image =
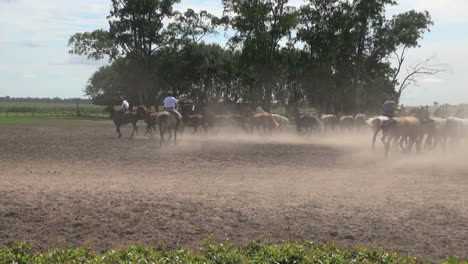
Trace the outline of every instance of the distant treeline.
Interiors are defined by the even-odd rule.
[[[0,102],[22,103],[55,103],[70,104],[74,104],[78,101],[79,104],[91,104],[91,100],[89,99],[75,98],[61,98],[57,97],[51,98],[43,98],[21,97],[13,97],[7,96],[5,97],[0,97]]]

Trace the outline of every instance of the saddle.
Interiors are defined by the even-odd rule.
[[[177,123],[177,126],[178,128],[182,120],[181,119],[175,111],[174,113],[174,109],[166,108],[164,109],[171,114],[175,119]]]

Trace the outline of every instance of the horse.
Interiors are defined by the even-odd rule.
[[[354,125],[355,127],[358,131],[365,127],[366,127],[367,123],[366,124],[367,118],[368,117],[364,114],[360,113],[361,114],[357,114],[354,119]]]
[[[117,111],[114,107],[110,105],[103,109],[104,112],[108,112],[116,127],[116,130],[119,135],[118,138],[119,138],[123,137],[120,131],[120,126],[131,123],[133,127],[133,130],[131,136],[133,138],[135,132],[136,132],[138,136],[138,128],[136,124],[137,124],[138,120],[138,115],[134,113],[130,112],[125,113],[121,110]]]
[[[278,124],[279,125],[279,129],[281,130],[289,125],[289,119],[285,117],[278,114],[271,114],[271,115]]]
[[[339,124],[342,130],[347,129],[350,131],[352,130],[354,123],[355,120],[353,116],[349,115],[344,115],[346,116],[342,116],[339,121]]]
[[[258,128],[262,127],[264,132],[270,131],[269,132],[279,128],[279,125],[271,114],[267,113],[254,113],[249,119],[251,127],[251,131],[253,132],[254,128],[260,129]]]
[[[301,113],[297,110],[295,114],[296,118],[296,129],[299,134],[302,134],[303,129],[305,129],[305,134],[312,134],[313,132],[320,133],[323,131],[323,125],[319,118],[316,116],[312,114]]]
[[[148,133],[152,134],[151,130],[156,131],[157,120],[158,112],[154,112],[150,110],[150,109],[143,105],[139,105],[136,111],[137,113],[138,114],[143,117],[144,120],[147,125],[145,135]]]
[[[386,136],[385,149],[385,157],[387,157],[390,146],[391,140],[399,140],[399,145],[402,151],[407,152],[411,152],[413,144],[416,144],[416,148],[419,153],[420,150],[421,142],[424,135],[423,124],[430,122],[432,122],[429,118],[429,113],[426,108],[420,108],[415,111],[413,116],[401,117],[397,117],[391,118],[383,122],[381,128],[383,132]],[[407,141],[407,146],[405,147],[402,145]]]
[[[382,127],[382,123],[390,118],[386,117],[387,116],[376,116],[378,117],[373,117],[367,120],[366,122],[371,128],[373,133],[372,142],[372,149],[375,149],[375,144],[376,138]],[[385,143],[385,139],[386,135],[384,133],[381,139],[383,143],[384,145]]]
[[[466,145],[466,143],[468,139],[468,119],[466,119],[455,117],[449,117],[440,129],[441,139],[443,146],[444,150],[446,146],[447,139],[450,139],[451,143],[454,143],[459,140],[464,140]]]
[[[182,125],[180,129],[181,134],[184,130],[185,126],[193,127],[194,129],[193,134],[197,133],[198,129],[199,126],[203,127],[205,132],[209,131],[207,129],[208,123],[204,116],[200,114],[194,114],[188,115],[190,114],[185,114],[183,115],[182,116]]]
[[[321,118],[322,124],[323,122],[324,130],[326,131],[330,128],[331,130],[335,130],[337,123],[338,125],[338,120],[336,116],[332,114],[328,114],[326,115],[322,115]]]
[[[443,132],[443,128],[447,120],[446,118],[432,117],[430,118],[433,122],[428,122],[424,124],[423,125],[423,130],[424,132],[427,136],[426,141],[423,148],[431,150],[435,148],[439,142],[443,142],[445,137],[445,136]]]
[[[289,119],[285,117],[278,114],[271,114],[263,110],[262,107],[258,106],[254,114],[269,114],[273,117],[274,121],[279,125],[277,126],[276,127],[280,130],[281,130],[289,125]],[[275,124],[271,123],[270,126],[275,127]]]
[[[161,147],[164,141],[164,136],[167,131],[169,133],[169,137],[168,142],[169,142],[172,136],[173,133],[174,135],[174,144],[177,144],[177,132],[179,128],[179,123],[178,119],[174,116],[174,114],[168,111],[163,111],[158,113],[156,120],[156,121],[159,126],[160,136],[160,145]]]

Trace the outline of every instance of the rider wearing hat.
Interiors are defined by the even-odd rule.
[[[388,100],[390,101],[386,101],[383,105],[383,110],[384,114],[383,115],[388,117],[391,118],[395,117],[396,115],[395,111],[400,112],[401,110],[402,109],[398,109],[398,103],[392,100]]]

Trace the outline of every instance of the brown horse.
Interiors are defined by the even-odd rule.
[[[323,130],[323,125],[320,119],[316,116],[312,114],[304,113],[300,113],[298,109],[297,108],[294,112],[296,125],[296,129],[298,134],[303,134],[303,135],[315,133],[320,134],[324,129]]]
[[[124,113],[122,110],[116,111],[113,106],[108,106],[102,110],[105,112],[109,112],[111,117],[113,121],[116,126],[116,130],[119,135],[119,138],[123,137],[120,131],[120,126],[131,123],[133,127],[133,131],[131,135],[131,137],[133,137],[135,132],[136,132],[138,136],[138,128],[136,124],[137,124],[138,120],[138,115],[132,112]]]
[[[147,125],[145,135],[148,133],[152,134],[152,130],[155,131],[156,131],[157,120],[158,112],[154,112],[150,110],[150,109],[143,105],[141,105],[137,108],[136,113],[143,117],[144,120]]]
[[[177,132],[179,128],[179,122],[175,116],[171,112],[167,111],[161,111],[163,112],[158,112],[157,119],[156,117],[156,122],[159,126],[160,134],[160,143],[161,147],[164,141],[164,136],[166,132],[169,133],[169,137],[168,142],[169,142],[172,136],[173,133],[174,135],[174,143],[177,144]]]
[[[434,121],[429,119],[429,113],[427,108],[420,108],[415,110],[413,114],[415,116],[401,117],[395,117],[390,119],[383,122],[381,127],[383,135],[386,135],[385,150],[385,157],[387,157],[391,142],[394,140],[399,141],[399,145],[402,151],[407,152],[411,152],[413,145],[416,144],[416,148],[418,152],[420,151],[422,139],[424,136],[424,124]],[[406,147],[402,144],[407,143]]]
[[[207,128],[208,124],[207,121],[203,115],[199,114],[194,114],[190,115],[188,114],[184,114],[186,115],[182,115],[182,120],[183,124],[180,128],[181,133],[183,132],[185,127],[193,127],[194,129],[194,134],[197,133],[198,129],[199,126],[203,127],[204,131],[207,132]]]

